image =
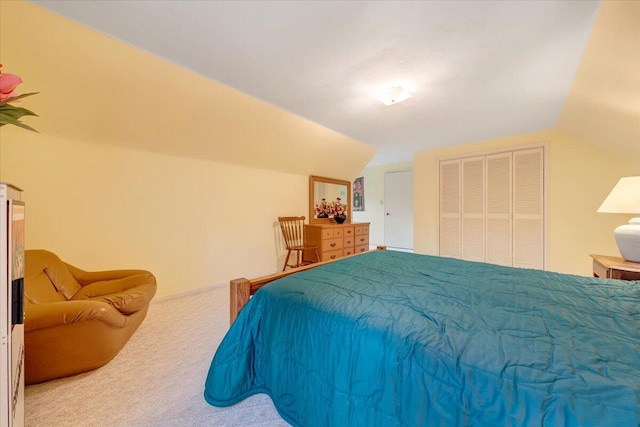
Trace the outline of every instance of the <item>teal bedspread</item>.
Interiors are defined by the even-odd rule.
[[[389,251],[376,251],[317,267],[273,282],[258,291],[239,315],[216,352],[205,383],[205,400],[216,407],[232,405],[256,393],[268,393],[282,417],[294,426],[386,426],[640,426],[640,283],[598,279]]]

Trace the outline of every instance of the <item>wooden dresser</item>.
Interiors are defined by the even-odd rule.
[[[346,223],[342,224],[332,223],[324,223],[322,224],[311,224],[305,225],[305,235],[307,244],[317,246],[320,257],[320,261],[327,261],[358,253],[369,251],[369,227],[370,223]]]

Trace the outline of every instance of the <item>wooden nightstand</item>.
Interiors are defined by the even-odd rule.
[[[593,259],[593,277],[608,278],[624,280],[640,280],[640,263],[631,262],[619,257],[590,254]]]

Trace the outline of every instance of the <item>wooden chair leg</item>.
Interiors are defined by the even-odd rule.
[[[289,260],[289,258],[291,254],[291,250],[288,250],[288,252],[284,263],[283,270],[281,271],[285,271]]]

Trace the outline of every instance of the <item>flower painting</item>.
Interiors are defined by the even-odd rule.
[[[320,202],[315,205],[315,212],[317,218],[346,218],[347,205],[341,202],[341,198],[337,197],[335,201],[327,202],[325,198],[322,198]]]

